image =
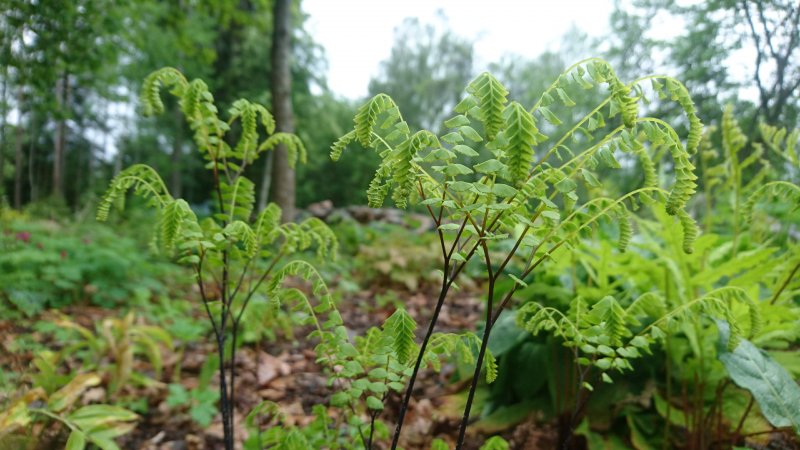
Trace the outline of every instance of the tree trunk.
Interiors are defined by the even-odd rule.
[[[23,145],[22,140],[23,136],[22,119],[22,103],[23,97],[21,87],[17,95],[17,107],[19,111],[18,123],[17,123],[15,131],[15,160],[14,197],[14,207],[17,209],[21,209],[22,201],[22,173]]]
[[[290,68],[291,46],[291,0],[275,0],[273,12],[274,27],[271,59],[272,63],[272,111],[275,117],[277,131],[294,132],[294,122],[291,98],[291,73]],[[272,163],[270,197],[282,210],[281,222],[287,222],[293,220],[295,215],[295,172],[289,165],[287,150],[284,145],[280,145],[275,150]]]
[[[53,168],[53,196],[59,198],[64,198],[64,174],[66,131],[66,107],[68,99],[68,80],[69,76],[67,72],[64,72],[57,86],[57,97],[59,109],[59,117],[57,125],[54,145]]]
[[[45,177],[40,167],[39,176],[35,176],[35,150],[34,139],[36,127],[38,124],[33,123],[33,118],[31,118],[31,123],[29,123],[28,137],[29,135],[28,144],[28,178],[30,202],[38,201],[38,187],[36,181]]]
[[[7,198],[5,187],[5,168],[6,146],[6,138],[7,118],[8,108],[6,99],[8,84],[7,67],[4,71],[2,83],[2,89],[0,92],[0,104],[2,104],[2,120],[0,123],[0,202],[3,202],[3,199]]]

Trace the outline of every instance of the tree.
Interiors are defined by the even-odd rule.
[[[271,81],[272,103],[272,108],[276,123],[276,130],[280,132],[294,133],[294,118],[292,104],[292,76],[290,68],[290,63],[292,44],[291,32],[292,28],[291,0],[275,0],[273,10],[273,37],[271,57],[272,67]],[[294,220],[296,203],[295,182],[295,170],[290,166],[288,150],[284,144],[280,144],[273,155],[271,169],[270,198],[282,209],[281,222],[288,222]],[[259,210],[265,206],[265,196],[261,195]],[[265,167],[265,175],[270,170],[269,159]],[[262,189],[267,185],[265,177]]]
[[[720,118],[723,103],[738,99],[743,91],[749,88],[758,90],[759,95],[750,127],[752,131],[759,119],[775,124],[792,125],[796,122],[800,108],[800,96],[796,95],[800,83],[800,44],[800,3],[792,0],[718,0],[680,4],[673,0],[641,0],[630,3],[618,3],[612,18],[612,33],[607,40],[611,42],[608,54],[611,59],[618,61],[623,75],[643,65],[652,64],[662,70],[679,73],[692,93],[703,121],[711,122]],[[681,23],[684,32],[673,37],[659,39],[652,37],[653,23],[657,16],[660,20]],[[729,71],[734,58],[738,60],[750,59],[752,70],[744,81],[736,80]],[[651,55],[663,55],[663,61],[654,61]]]

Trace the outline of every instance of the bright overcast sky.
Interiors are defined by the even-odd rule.
[[[437,11],[443,12],[451,29],[458,35],[474,40],[478,70],[483,69],[486,64],[498,61],[503,54],[512,53],[532,58],[549,49],[557,49],[563,34],[573,26],[592,37],[602,35],[608,26],[608,19],[613,9],[613,2],[608,0],[401,0],[306,0],[302,2],[304,11],[310,15],[308,29],[316,41],[324,46],[329,65],[328,84],[336,94],[353,99],[366,96],[370,78],[378,74],[380,62],[390,57],[395,30],[407,17],[418,17],[422,23],[438,24]]]

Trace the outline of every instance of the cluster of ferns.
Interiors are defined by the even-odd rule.
[[[399,208],[413,204],[427,211],[434,222],[442,253],[441,290],[421,344],[415,339],[416,321],[401,307],[383,324],[352,338],[320,273],[308,262],[290,257],[315,246],[320,260],[337,253],[336,236],[318,219],[280,225],[280,211],[275,204],[254,212],[254,184],[242,175],[260,154],[283,143],[293,163],[306,160],[306,150],[295,135],[278,132],[267,108],[242,99],[232,104],[226,120],[221,120],[209,89],[201,80],[187,81],[179,71],[167,68],[154,73],[146,79],[141,100],[148,115],[163,112],[161,89],[169,88],[194,133],[194,141],[213,175],[214,214],[200,221],[186,201],[172,197],[156,171],[144,165],[133,166],[114,178],[97,214],[104,221],[113,205],[122,203],[125,191],[132,190],[162,212],[156,246],[192,268],[219,346],[221,405],[227,445],[233,445],[233,410],[236,338],[243,310],[254,295],[265,295],[275,308],[291,308],[313,331],[319,363],[327,367],[333,393],[330,404],[341,410],[333,420],[322,411],[308,430],[276,426],[261,429],[253,418],[263,414],[280,423],[275,404],[261,403],[247,419],[248,448],[373,448],[375,442],[391,435],[380,418],[387,397],[395,393],[404,396],[391,446],[396,449],[418,371],[425,367],[440,368],[442,358],[455,357],[476,367],[456,448],[462,447],[476,385],[483,371],[489,384],[497,377],[497,364],[487,345],[494,324],[535,269],[559,252],[569,251],[604,223],[618,223],[618,252],[625,252],[635,231],[631,216],[647,209],[665,211],[681,227],[683,251],[691,254],[699,229],[686,207],[697,186],[693,157],[702,143],[703,127],[687,90],[677,79],[652,75],[625,84],[605,61],[591,58],[566,69],[530,108],[509,100],[509,91],[488,72],[472,80],[441,136],[427,130],[411,130],[394,101],[384,93],[373,97],[356,112],[353,129],[332,145],[331,158],[337,161],[352,143],[376,151],[382,159],[368,188],[369,205],[379,208],[389,196]],[[549,332],[587,355],[580,362],[600,369],[608,382],[610,371],[624,371],[673,325],[698,310],[731,323],[729,346],[734,347],[743,329],[732,309],[739,304],[750,310],[748,331],[759,327],[758,307],[740,290],[722,287],[674,309],[655,293],[646,293],[624,308],[613,296],[592,304],[576,297],[568,312],[536,303],[526,303],[517,313],[518,326],[533,333]],[[435,333],[439,312],[464,267],[471,262],[482,267],[486,276],[486,318],[482,337],[472,333]],[[649,95],[674,102],[684,111],[686,135],[682,138],[669,122],[640,114],[640,105]],[[569,93],[586,89],[602,90],[608,94],[569,129],[554,139],[544,134],[559,127],[576,105]],[[643,181],[639,187],[621,194],[603,180],[621,166],[618,156],[634,161]],[[775,183],[763,185],[742,209],[750,209],[759,195],[798,191],[794,185]],[[282,285],[289,276],[299,276],[310,282],[310,292]],[[669,187],[659,185],[659,165],[675,175]],[[503,278],[512,279],[514,288],[500,294],[494,285]],[[508,448],[501,438],[492,438],[483,449]],[[435,440],[433,449],[451,448],[443,440]],[[647,327],[632,326],[648,319]]]

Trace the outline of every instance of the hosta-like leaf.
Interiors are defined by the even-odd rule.
[[[800,433],[800,388],[785,369],[764,352],[745,339],[740,339],[738,345],[733,351],[729,351],[727,347],[730,331],[730,327],[726,321],[716,320],[720,337],[719,353],[718,357],[725,367],[733,381],[739,386],[749,391],[758,403],[763,414],[774,427],[792,427]]]

